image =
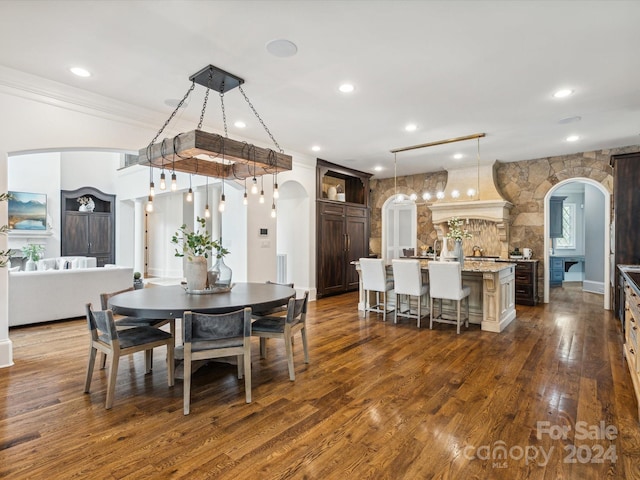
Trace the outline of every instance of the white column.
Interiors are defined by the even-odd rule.
[[[12,344],[8,334],[8,303],[9,299],[8,290],[8,272],[7,268],[0,268],[0,368],[13,365],[12,348]],[[0,192],[6,192],[8,188],[8,158],[6,152],[0,151]],[[0,225],[8,225],[8,213],[7,202],[0,202]],[[8,249],[8,241],[6,235],[0,235],[0,250],[4,251]]]
[[[145,270],[145,215],[146,199],[139,198],[135,200],[134,209],[134,270],[143,273],[147,273]]]

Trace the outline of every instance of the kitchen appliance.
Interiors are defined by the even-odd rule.
[[[533,253],[531,249],[529,248],[523,248],[523,258],[528,260],[531,259]]]

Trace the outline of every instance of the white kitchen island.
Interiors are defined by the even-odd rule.
[[[463,285],[471,287],[471,293],[469,299],[469,323],[480,324],[482,330],[499,333],[516,318],[515,301],[515,264],[486,261],[476,261],[466,260],[463,265],[462,278]],[[365,296],[360,276],[358,309],[361,316],[365,315]],[[455,316],[455,302],[444,300],[443,307],[445,316]],[[421,265],[424,276],[424,281],[428,282],[428,260],[422,260]],[[394,295],[392,290],[388,295],[388,308],[394,308]],[[387,276],[392,279],[392,269],[390,263],[387,267]],[[356,269],[360,275],[359,262],[353,262]],[[438,301],[436,307],[440,306]]]

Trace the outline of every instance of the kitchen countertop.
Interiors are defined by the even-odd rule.
[[[465,260],[462,270],[464,272],[489,272],[494,273],[516,266],[514,262],[503,261],[499,262],[489,261],[477,261]],[[428,264],[431,260],[425,259],[427,260],[420,260],[421,269],[428,269]],[[352,264],[359,268],[359,261],[353,261]],[[391,268],[391,264],[387,262],[387,268]]]
[[[626,280],[628,280],[629,284],[640,297],[640,265],[617,265],[618,268],[622,273]]]

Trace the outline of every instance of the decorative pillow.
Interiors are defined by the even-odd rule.
[[[47,258],[49,259],[42,259],[37,262],[37,270],[39,271],[43,271],[56,269],[57,265],[57,259],[51,258]]]
[[[82,268],[80,265],[80,260],[82,259],[76,258],[75,258],[68,261],[69,267],[67,268],[71,269],[75,269]]]
[[[18,266],[14,267],[12,267],[8,268],[8,271],[11,272],[15,272],[20,271],[20,267]]]

